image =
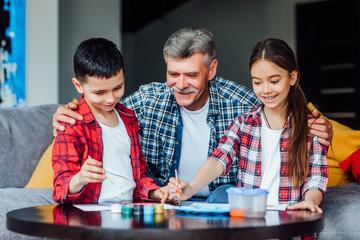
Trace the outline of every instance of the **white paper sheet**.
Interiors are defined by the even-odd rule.
[[[84,211],[110,211],[111,209],[111,205],[103,204],[75,204],[74,207],[76,207]]]
[[[279,204],[275,205],[267,205],[267,211],[272,211],[270,210],[275,211],[284,211],[286,209],[287,205],[288,204]]]

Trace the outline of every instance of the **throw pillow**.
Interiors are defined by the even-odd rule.
[[[328,119],[332,123],[334,136],[333,137],[332,142],[329,148],[327,156],[327,160],[329,168],[329,175],[328,186],[334,186],[341,185],[345,184],[354,180],[350,173],[346,172],[340,167],[339,163],[348,157],[356,150],[360,147],[360,130],[354,130],[334,120]],[[309,103],[308,106],[310,110],[316,109],[315,108],[312,103]]]
[[[53,183],[54,173],[52,167],[52,150],[54,143],[54,139],[53,141],[48,147],[42,156],[37,165],[28,183],[25,187],[26,188],[53,188]],[[74,103],[78,103],[78,100],[74,98],[73,101]]]
[[[52,149],[54,144],[54,140],[48,147],[42,156],[33,173],[28,183],[25,187],[26,188],[53,188],[53,184],[54,172],[53,172],[51,160],[52,156]]]
[[[354,180],[351,173],[346,171],[340,167],[339,163],[346,159],[358,149],[360,148],[360,130],[354,130],[333,120],[330,120],[333,126],[334,135],[331,146],[330,145],[329,150],[327,156],[329,167],[329,182],[328,186],[342,185]],[[332,174],[332,179],[330,179],[330,174]]]
[[[353,153],[347,158],[343,161],[338,164],[347,172],[351,172],[356,181],[358,181],[360,184],[360,148]]]

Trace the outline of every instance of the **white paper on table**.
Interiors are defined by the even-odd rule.
[[[103,204],[77,204],[73,205],[73,206],[78,208],[84,211],[106,211],[111,210],[111,205]]]
[[[272,211],[282,211],[286,210],[287,204],[279,204],[275,205],[267,205],[267,209],[265,210]]]

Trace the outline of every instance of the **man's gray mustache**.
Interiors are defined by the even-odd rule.
[[[188,88],[181,90],[176,87],[177,86],[173,86],[169,89],[172,91],[175,91],[182,94],[188,94],[192,92],[195,92],[196,96],[198,94],[198,90],[194,88]]]

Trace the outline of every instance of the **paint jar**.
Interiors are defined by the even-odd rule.
[[[133,211],[133,205],[129,204],[124,204],[122,207],[122,213],[125,215],[132,215]]]
[[[144,206],[142,205],[134,205],[133,208],[133,214],[136,215],[143,215],[144,211]]]
[[[154,214],[154,205],[149,205],[151,204],[147,205],[144,205],[144,214]]]
[[[242,217],[257,218],[261,218],[265,216],[266,212],[266,207],[268,191],[263,189],[252,189],[232,187],[226,190],[228,196],[230,208],[230,215],[233,217]]]
[[[162,204],[155,204],[154,207],[154,213],[157,214],[164,214],[164,205]]]
[[[114,213],[121,213],[122,211],[122,204],[118,203],[115,203],[111,204],[111,212]]]

